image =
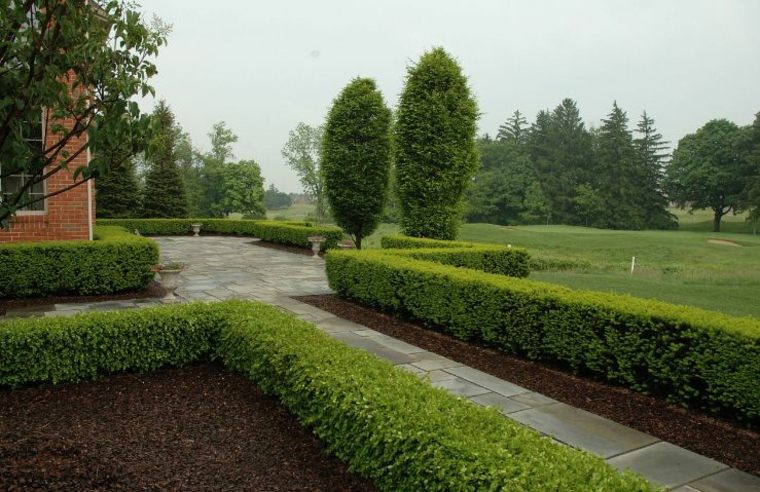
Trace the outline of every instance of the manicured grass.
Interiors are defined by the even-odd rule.
[[[558,283],[576,288],[617,292],[720,311],[736,315],[760,316],[760,235],[678,231],[615,231],[566,226],[531,226],[505,227],[486,224],[465,224],[460,231],[459,240],[513,245],[527,248],[533,256],[557,259],[567,259],[585,263],[586,267],[563,271],[533,272],[531,278]],[[366,247],[379,247],[379,237],[399,232],[396,225],[384,224],[366,242]],[[713,238],[735,242],[739,247],[708,243]],[[631,256],[636,256],[636,273],[630,274]]]
[[[713,213],[709,210],[699,210],[691,214],[686,210],[670,209],[670,212],[676,215],[679,220],[679,230],[683,231],[704,232],[712,232],[713,226],[712,222],[713,218]],[[724,216],[721,222],[721,233],[729,233],[756,234],[760,233],[760,224],[752,224],[746,221],[746,213]]]
[[[309,216],[314,216],[315,208],[315,204],[298,203],[290,206],[290,207],[283,209],[271,210],[267,210],[267,218],[281,220],[302,220]]]

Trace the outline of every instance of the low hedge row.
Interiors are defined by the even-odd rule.
[[[330,286],[341,295],[381,309],[400,311],[461,339],[483,342],[507,352],[560,363],[575,370],[590,373],[638,391],[662,394],[670,400],[759,423],[760,417],[760,321],[753,318],[739,318],[708,311],[622,295],[573,290],[555,285],[472,270],[465,270],[399,255],[344,251],[335,251],[327,255],[326,267]]]
[[[140,310],[89,314],[68,318],[29,319],[0,322],[0,384],[13,387],[45,381],[75,381],[121,370],[151,370],[164,365],[178,366],[206,358],[220,359],[229,367],[246,375],[261,389],[280,398],[283,404],[318,435],[338,457],[347,462],[351,469],[373,481],[380,489],[397,491],[480,490],[647,491],[656,489],[638,476],[612,470],[599,458],[555,443],[489,409],[485,409],[459,399],[363,351],[346,346],[311,325],[269,306],[244,301],[230,301],[222,303],[178,305]]]
[[[444,249],[461,248],[503,248],[503,246],[494,244],[439,240],[424,238],[417,238],[400,235],[393,235],[381,238],[381,244],[382,248],[393,249],[410,249],[423,248],[427,249],[436,248]],[[592,267],[589,261],[584,260],[559,257],[555,257],[543,255],[538,257],[528,253],[528,266],[530,271],[584,269]],[[470,267],[476,269],[482,270],[484,268]],[[503,273],[496,271],[489,271],[492,273]],[[526,275],[510,275],[513,276],[528,276]],[[516,251],[524,251],[521,248]]]
[[[405,256],[453,266],[462,267],[493,273],[517,277],[527,277],[530,271],[531,259],[529,254],[524,249],[507,247],[493,244],[470,243],[417,238],[402,236],[389,236],[381,238],[382,253]]]
[[[307,248],[311,246],[308,237],[313,236],[323,236],[327,239],[323,245],[323,249],[333,249],[343,237],[343,231],[335,226],[319,225],[307,222],[267,221],[220,219],[98,219],[98,224],[107,225],[115,225],[123,227],[130,231],[137,231],[144,235],[187,235],[192,234],[191,224],[202,223],[201,234],[206,233],[226,234],[257,237],[265,241],[281,244]]]
[[[97,226],[94,232],[94,241],[54,241],[35,243],[17,243],[0,245],[0,298],[11,297],[30,297],[60,294],[86,295],[105,294],[145,288],[154,276],[150,268],[157,264],[159,259],[158,248],[154,241],[131,234],[120,228]]]

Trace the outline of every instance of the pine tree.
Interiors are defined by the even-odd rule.
[[[511,142],[520,145],[524,144],[528,135],[528,128],[527,121],[519,110],[516,110],[510,118],[502,125],[499,128],[496,139],[501,142]]]
[[[96,179],[96,192],[97,216],[103,218],[135,218],[140,216],[140,199],[141,195],[133,161],[130,159],[113,162],[107,174]]]
[[[628,127],[628,119],[626,113],[614,101],[612,110],[600,128],[597,143],[597,155],[600,179],[598,189],[608,204],[609,208],[599,226],[619,229],[642,229],[645,223],[643,205],[639,192],[640,181],[636,166],[636,157],[632,134]]]
[[[146,151],[146,160],[150,166],[146,175],[143,202],[143,213],[144,217],[169,218],[179,218],[187,216],[187,205],[184,186],[177,163],[177,156],[176,149],[180,132],[176,124],[174,115],[165,101],[161,99],[151,115],[154,134]]]
[[[667,151],[668,143],[654,126],[654,120],[644,111],[638,124],[636,131],[640,136],[634,140],[636,152],[636,164],[639,177],[639,186],[640,202],[643,208],[645,227],[649,229],[672,229],[678,226],[675,216],[667,210],[668,200],[663,191],[663,184],[666,162],[669,155]]]

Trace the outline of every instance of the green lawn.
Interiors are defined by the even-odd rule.
[[[484,224],[467,224],[462,227],[458,240],[510,244],[527,248],[533,256],[573,260],[586,263],[586,267],[563,271],[533,272],[531,278],[583,289],[619,292],[681,304],[692,305],[739,315],[749,315],[760,317],[760,236],[745,234],[712,233],[681,231],[615,231],[566,226],[529,226],[507,227]],[[367,247],[379,247],[379,237],[397,232],[397,226],[385,224],[367,240]],[[709,243],[710,238],[732,241],[742,247]],[[630,274],[631,256],[637,256],[635,275]]]
[[[295,220],[303,220],[309,215],[313,215],[315,210],[314,204],[308,204],[303,203],[299,204],[294,204],[287,208],[275,210],[267,210],[267,218],[272,219]]]
[[[711,232],[713,228],[713,213],[709,210],[699,210],[691,214],[687,210],[670,209],[670,212],[676,215],[679,221],[679,230],[684,231]],[[746,221],[747,213],[733,215],[730,214],[723,217],[721,223],[721,233],[744,233],[749,234],[756,233],[760,233],[760,224],[752,224]]]

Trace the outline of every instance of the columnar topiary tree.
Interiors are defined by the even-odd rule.
[[[373,232],[377,227],[387,196],[390,166],[390,133],[391,113],[372,79],[356,78],[347,85],[335,100],[327,118],[322,145],[322,170],[325,186],[325,192],[337,224],[353,237],[357,248],[361,248],[362,239]]]
[[[436,48],[423,55],[417,64],[409,68],[404,89],[401,95],[395,128],[395,152],[398,193],[400,201],[402,230],[406,235],[444,239],[455,239],[463,212],[463,193],[478,164],[475,142],[478,108],[459,65],[443,48]]]

